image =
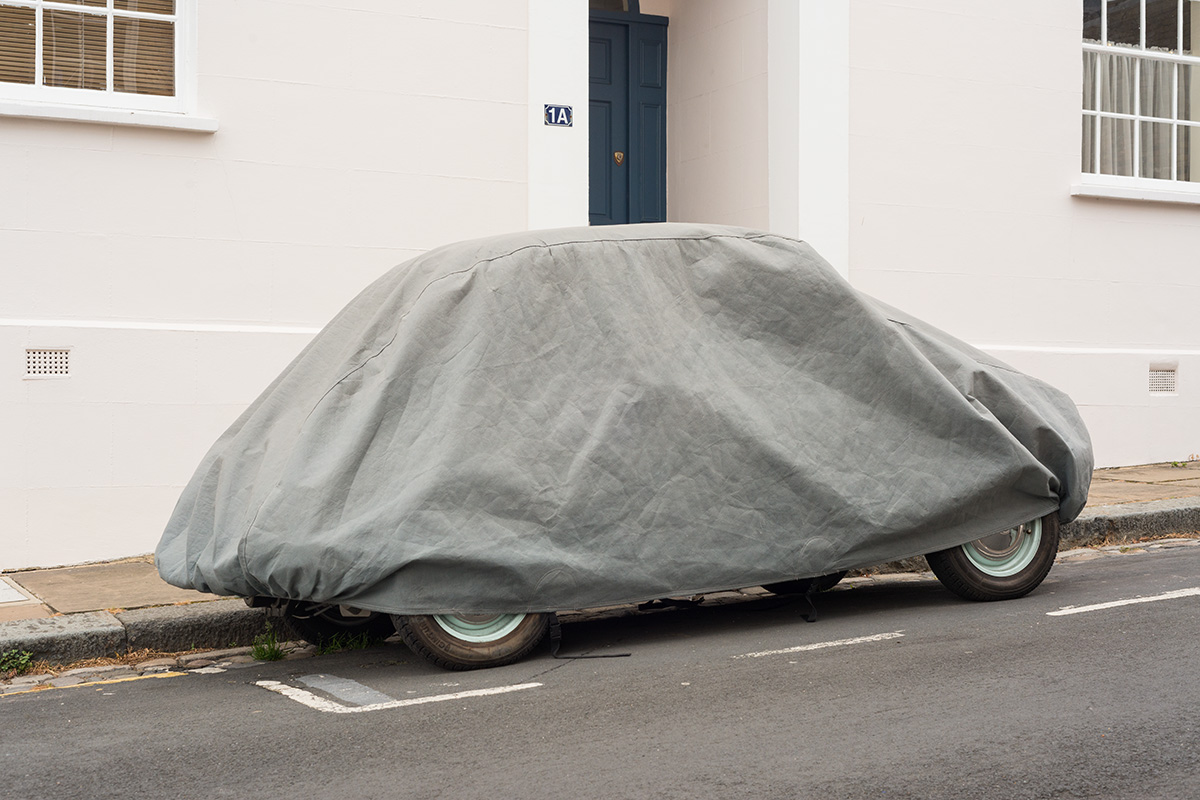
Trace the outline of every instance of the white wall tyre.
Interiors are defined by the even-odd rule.
[[[541,642],[549,628],[549,614],[526,614],[395,615],[392,619],[402,639],[415,654],[436,665],[448,669],[463,670],[499,666],[515,662],[528,654]]]
[[[981,601],[1013,599],[1029,593],[1043,581],[1053,564],[1059,544],[1059,523],[1056,511],[1043,517],[1002,532],[984,537],[962,545],[926,555],[926,559],[937,578],[947,589],[965,599]]]

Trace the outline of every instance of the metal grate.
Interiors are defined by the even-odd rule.
[[[65,377],[69,376],[69,349],[26,349],[26,365],[25,378],[44,378]]]
[[[1173,369],[1149,368],[1149,392],[1156,394],[1172,394],[1177,392],[1177,371]]]

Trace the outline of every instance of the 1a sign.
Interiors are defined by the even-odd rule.
[[[573,123],[572,107],[565,105],[554,105],[544,104],[545,125],[552,126],[571,127]]]

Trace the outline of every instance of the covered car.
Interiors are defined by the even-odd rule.
[[[340,629],[390,632],[393,618],[407,642],[445,666],[489,665],[521,656],[542,636],[549,613],[750,586],[811,587],[813,578],[925,553],[948,587],[977,600],[1016,596],[1034,588],[1052,564],[1058,523],[1072,520],[1084,506],[1093,465],[1088,435],[1072,401],[1063,393],[916,319],[856,291],[804,242],[768,233],[716,226],[657,224],[527,232],[443,246],[397,267],[370,285],[329,323],[212,447],[186,486],[156,552],[158,570],[173,585],[275,604],[312,639]]]

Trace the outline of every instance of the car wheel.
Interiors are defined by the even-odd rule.
[[[997,534],[992,534],[962,545],[926,555],[926,560],[941,583],[952,592],[966,599],[983,601],[1013,599],[1029,593],[1043,581],[1052,566],[1058,549],[1059,527],[1057,512]]]
[[[405,643],[418,655],[435,665],[448,669],[463,670],[498,666],[515,662],[529,653],[545,636],[550,624],[550,614],[535,613],[531,614],[491,614],[397,615],[392,618],[396,629]]]
[[[845,577],[846,571],[838,572],[816,577],[778,582],[765,585],[762,587],[773,593],[779,595],[800,594],[805,594],[812,590],[818,592],[829,590]]]
[[[339,638],[342,642],[365,635],[368,643],[373,644],[383,640],[395,633],[389,614],[378,612],[361,612],[344,606],[307,603],[288,603],[284,610],[283,618],[285,627],[296,637],[320,647],[327,646]]]

